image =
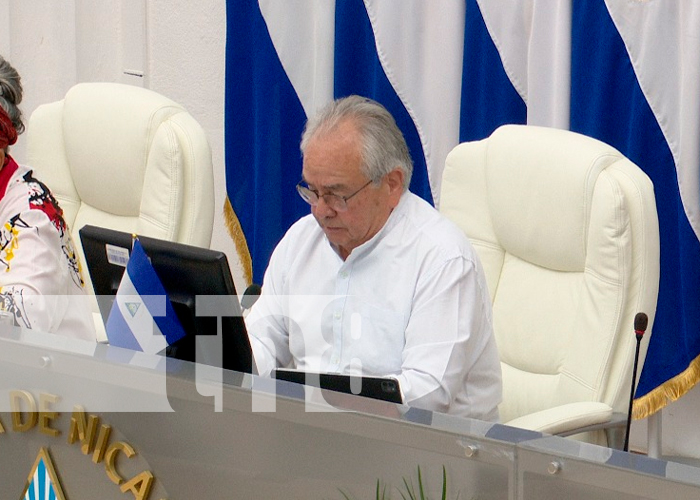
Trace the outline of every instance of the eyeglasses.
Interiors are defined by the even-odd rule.
[[[329,194],[319,195],[318,191],[310,189],[303,181],[297,184],[296,188],[301,198],[311,206],[315,206],[318,204],[319,198],[322,198],[328,207],[335,211],[340,212],[348,211],[347,201],[353,197],[374,181],[370,180],[356,191],[348,196],[342,196],[335,194]]]

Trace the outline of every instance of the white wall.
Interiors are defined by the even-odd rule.
[[[22,76],[25,97],[21,107],[27,119],[38,105],[61,99],[69,88],[78,82],[95,81],[121,82],[152,89],[183,105],[205,129],[212,149],[214,167],[217,177],[215,230],[211,247],[227,252],[238,291],[245,290],[245,282],[233,244],[222,223],[222,213],[225,197],[224,166],[224,98],[226,15],[226,0],[0,0],[0,53],[13,64]],[[26,155],[24,142],[21,137],[11,152],[17,161],[24,164]],[[143,77],[125,75],[125,71],[143,73]]]
[[[696,385],[688,393],[678,400],[669,404],[661,413],[660,419],[662,424],[661,441],[661,452],[663,456],[672,459],[676,457],[690,458],[695,465],[700,465],[700,433],[698,433],[698,414],[700,414],[700,388]],[[647,443],[648,421],[634,421],[630,438],[630,450],[647,451]],[[654,449],[653,443],[650,449]]]
[[[22,108],[27,118],[39,104],[59,100],[73,84],[85,81],[116,81],[150,88],[182,104],[204,126],[211,145],[217,179],[215,232],[211,247],[227,252],[237,288],[242,291],[245,286],[232,242],[223,227],[221,214],[225,197],[224,168],[224,96],[226,17],[226,1],[220,0],[0,0],[0,53],[18,69],[23,79],[25,98]],[[666,409],[663,415],[663,454],[700,457],[700,444],[695,417],[700,411],[700,389],[696,388],[686,396]],[[646,423],[638,421],[632,428],[632,449],[646,449]],[[12,154],[21,164],[26,156],[21,137]],[[143,78],[126,75],[123,70],[143,71]]]

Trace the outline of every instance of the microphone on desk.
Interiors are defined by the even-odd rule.
[[[630,399],[627,419],[625,439],[624,444],[623,451],[628,451],[632,415],[633,401],[635,390],[636,377],[638,365],[640,348],[640,344],[648,325],[648,317],[644,312],[640,312],[635,315],[634,322],[634,328],[636,339],[636,350],[635,354],[632,379]]]
[[[245,290],[242,297],[240,301],[241,308],[245,311],[250,309],[258,299],[262,291],[261,286],[253,283]]]

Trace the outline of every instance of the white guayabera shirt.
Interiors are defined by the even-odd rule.
[[[492,328],[491,304],[483,271],[475,251],[462,231],[423,200],[407,192],[377,235],[354,250],[344,262],[336,252],[313,217],[306,216],[293,225],[275,249],[265,275],[262,294],[246,319],[258,372],[267,376],[275,366],[292,366],[305,371],[323,371],[380,376],[394,376],[399,380],[404,402],[411,406],[492,421],[498,420],[497,406],[501,400],[501,369]]]

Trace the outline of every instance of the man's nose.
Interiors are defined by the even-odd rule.
[[[333,217],[337,212],[329,206],[324,197],[318,197],[318,201],[314,209],[315,215],[319,217]]]

